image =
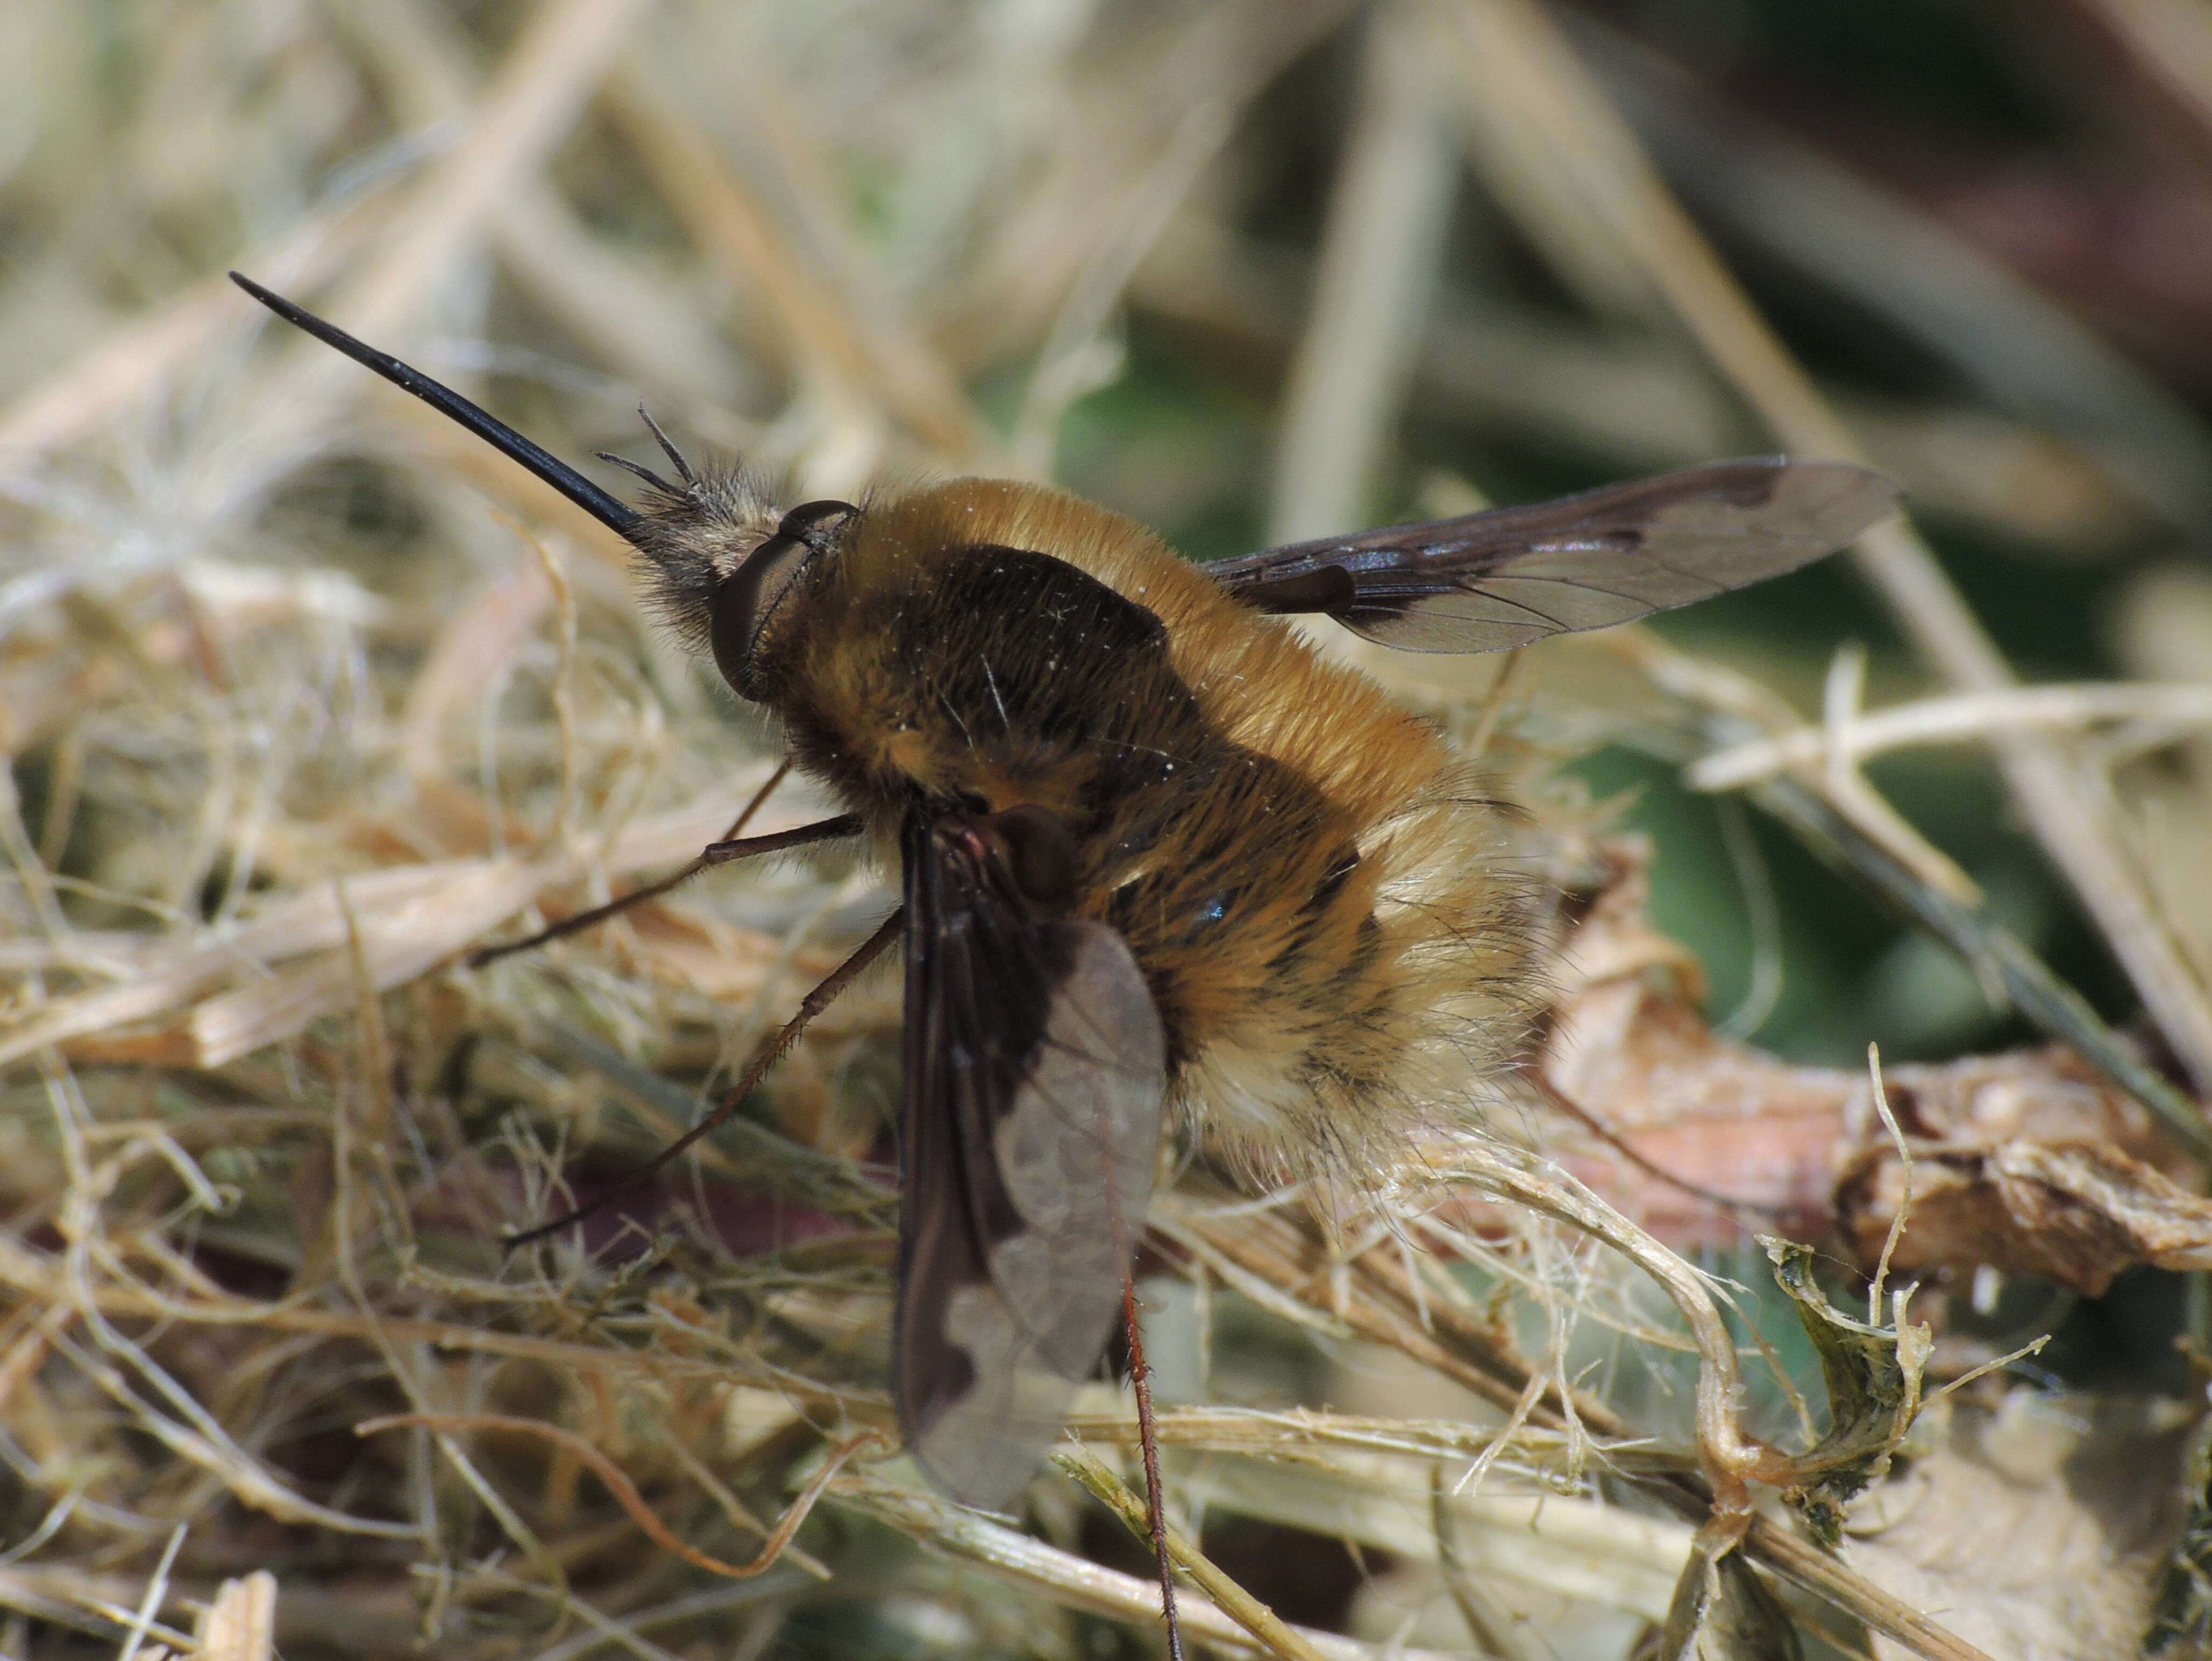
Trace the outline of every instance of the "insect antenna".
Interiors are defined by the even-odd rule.
[[[628,541],[637,544],[644,516],[601,488],[469,399],[397,358],[372,347],[234,270],[230,278],[243,290],[283,318],[427,403],[479,437]]]
[[[673,484],[644,465],[611,452],[599,451],[592,452],[598,458],[620,468],[669,495],[681,497],[688,494],[684,488]]]
[[[686,459],[642,403],[637,405],[637,412],[683,482],[681,488],[646,467],[612,452],[602,451],[594,452],[599,458],[627,470],[668,495],[679,498],[696,493],[700,480]]]
[[[502,1238],[502,1249],[510,1251],[534,1242],[587,1218],[665,1167],[728,1119],[769,1070],[781,1058],[806,1028],[899,934],[903,925],[904,907],[896,911],[802,1000],[797,1013],[757,1050],[743,1076],[714,1111],[641,1167],[630,1172],[606,1193],[545,1223]]]
[[[637,408],[637,413],[685,485],[695,488],[700,481],[683,454],[652,415],[645,404],[641,402]]]

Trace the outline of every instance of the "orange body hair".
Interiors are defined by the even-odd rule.
[[[1528,888],[1510,872],[1511,811],[1486,796],[1432,729],[1356,671],[1326,662],[1289,626],[1247,609],[1133,521],[1050,488],[971,478],[872,502],[761,637],[766,700],[789,722],[795,756],[863,819],[874,847],[890,863],[903,818],[918,802],[964,800],[989,812],[1033,803],[1066,821],[1079,847],[1079,912],[1119,930],[1143,971],[1169,1034],[1174,1107],[1213,1152],[1249,1174],[1328,1176],[1377,1157],[1421,1118],[1459,1114],[1519,1034],[1527,979]]]

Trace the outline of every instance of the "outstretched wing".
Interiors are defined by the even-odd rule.
[[[1161,1021],[1129,949],[1110,927],[1072,918],[1018,891],[983,821],[915,817],[903,846],[907,932],[899,1281],[894,1331],[894,1390],[907,1448],[940,1485],[963,1502],[997,1509],[1014,1499],[1060,1430],[1073,1390],[1095,1370],[1109,1333],[1152,1186],[1167,1079]]]
[[[1369,640],[1414,651],[1476,652],[1515,647],[1551,634],[1614,625],[1778,575],[1837,549],[1896,509],[1898,489],[1885,476],[1855,465],[1773,458],[1721,462],[1535,504],[1287,545],[1204,567],[1233,596],[1269,614],[1325,612]]]

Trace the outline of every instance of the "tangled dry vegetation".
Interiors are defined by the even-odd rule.
[[[1738,447],[1881,452],[1936,510],[2057,538],[2152,511],[2082,449],[1984,422],[1978,468],[1895,409],[1831,412],[1697,235],[1549,15],[1516,1],[940,7],[885,0],[798,9],[572,0],[526,8],[136,0],[0,13],[0,160],[12,233],[0,430],[0,1655],[36,1657],[1103,1655],[1157,1649],[1125,1392],[1100,1383],[1018,1518],[961,1512],[891,1454],[883,1375],[892,1209],[875,1155],[896,1087],[895,984],[863,980],[678,1179],[574,1241],[503,1261],[501,1232],[607,1183],[687,1125],[762,1031],[884,913],[883,874],[823,858],[707,879],[537,954],[471,969],[470,950],[636,886],[715,837],[771,768],[774,748],[635,611],[619,546],[460,433],[260,318],[221,278],[235,264],[483,395],[558,453],[635,447],[637,395],[670,427],[835,494],[886,470],[1054,472],[1070,408],[1119,373],[1127,306],[1282,379],[1275,531],[1332,528],[1370,512],[1396,408],[1421,384],[1510,420],[1557,420],[1579,367],[1608,390],[1580,413],[1623,467]],[[1476,1140],[1424,1149],[1325,1229],[1303,1195],[1239,1195],[1190,1170],[1154,1206],[1144,1263],[1188,1634],[1220,1653],[1294,1657],[1783,1655],[1802,1642],[1931,1658],[2193,1653],[2205,1619],[2188,1412],[2027,1391],[1944,1313],[1979,1276],[2027,1275],[2094,1295],[2130,1266],[2212,1267],[2197,1083],[2212,1077],[2207,989],[2122,844],[2111,769],[2205,721],[2202,693],[2139,686],[2020,692],[1909,527],[1857,555],[1951,696],[1862,718],[1845,659],[1819,727],[1727,670],[1631,632],[1507,666],[1362,658],[1525,785],[1563,900],[1545,1033]],[[1705,1026],[1697,966],[1644,918],[1644,848],[1549,774],[1633,708],[1638,737],[1754,799],[1955,949],[2047,1035],[2045,1048],[1872,1074],[1784,1064]],[[2150,1009],[2162,1071],[1977,912],[1972,886],[1872,791],[1858,758],[1932,733],[1995,743],[2028,823],[2080,888]],[[1317,47],[1346,76],[1347,124],[1310,270],[1240,230],[1256,100]],[[1539,337],[1427,307],[1450,185],[1462,162],[1611,332]],[[1167,439],[1118,476],[1132,510],[1170,519],[1224,461]],[[1754,1233],[1819,1242],[1856,1269],[1824,1282],[1779,1242],[1755,1287],[1693,1266]],[[1455,364],[1519,352],[1536,368],[1471,385]],[[823,810],[788,783],[757,829]]]

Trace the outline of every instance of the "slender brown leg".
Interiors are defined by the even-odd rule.
[[[592,927],[634,906],[663,894],[711,867],[738,859],[782,851],[857,833],[860,823],[854,815],[839,815],[817,823],[743,840],[735,840],[791,768],[789,761],[782,762],[745,805],[723,836],[673,875],[604,904],[572,916],[520,940],[479,949],[467,959],[470,967],[476,967]]]
[[[855,815],[842,815],[823,821],[753,838],[719,840],[672,876],[565,919],[522,940],[480,949],[469,959],[470,967],[477,967],[592,927],[621,912],[672,890],[706,870],[731,862],[856,834],[861,823]]]
[[[1146,1487],[1147,1522],[1155,1548],[1170,1661],[1183,1661],[1170,1559],[1165,1538],[1164,1500],[1149,1386],[1149,1373],[1143,1352],[1132,1272],[1124,1271],[1123,1307],[1132,1378],[1138,1409],[1141,1450]]]
[[[570,918],[520,941],[481,949],[469,956],[469,967],[475,967],[594,925],[623,909],[666,892],[706,868],[703,855],[661,882]],[[721,840],[710,846],[726,846],[738,834],[791,771],[792,761],[787,758],[780,763],[746,803]]]
[[[531,1243],[588,1217],[641,1181],[654,1174],[731,1117],[744,1099],[811,1023],[899,935],[904,915],[902,907],[894,912],[805,997],[794,1015],[757,1049],[741,1080],[713,1112],[600,1197],[539,1226],[503,1238],[502,1246],[507,1251]]]
[[[708,845],[693,863],[697,869],[703,870],[770,852],[859,834],[864,823],[858,815],[844,814],[803,826],[748,838],[725,839]]]

